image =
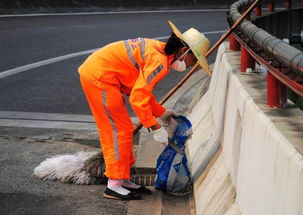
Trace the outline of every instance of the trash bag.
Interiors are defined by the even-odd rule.
[[[186,141],[191,137],[192,133],[192,126],[190,122],[186,117],[182,116],[176,116],[178,117],[173,117],[169,124],[168,133],[168,145],[164,149],[157,160],[156,171],[156,177],[154,185],[156,189],[161,190],[167,193],[179,195],[186,194],[191,191],[191,175],[187,163],[187,159],[185,151]]]

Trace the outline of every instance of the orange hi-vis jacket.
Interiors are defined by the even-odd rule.
[[[169,72],[169,66],[173,59],[173,56],[167,56],[164,51],[165,43],[155,40],[143,38],[136,38],[112,43],[98,50],[88,57],[86,61],[79,67],[80,76],[90,82],[97,87],[102,88],[102,85],[110,84],[111,86],[115,86],[120,89],[120,91],[128,95],[130,103],[134,111],[142,123],[144,127],[150,127],[157,124],[156,117],[160,117],[165,112],[165,108],[156,102],[155,98],[152,93],[153,89],[157,83],[165,77]]]

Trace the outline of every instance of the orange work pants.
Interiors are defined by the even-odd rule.
[[[118,87],[104,83],[100,89],[83,78],[80,77],[80,81],[94,118],[96,122],[99,133],[101,145],[104,157],[106,168],[105,175],[111,179],[130,179],[130,169],[134,161],[134,156],[132,150],[133,124],[132,123],[125,105],[125,102],[123,96]]]

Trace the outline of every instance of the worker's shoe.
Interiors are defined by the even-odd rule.
[[[125,200],[140,200],[141,198],[141,196],[139,195],[137,195],[133,192],[128,193],[130,194],[124,195],[120,194],[112,190],[107,187],[106,188],[106,189],[103,195],[106,198],[112,199]]]
[[[148,195],[152,194],[151,190],[145,187],[146,186],[141,186],[138,188],[129,188],[124,186],[122,187],[136,194],[137,195]]]

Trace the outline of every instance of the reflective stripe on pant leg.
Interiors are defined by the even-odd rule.
[[[133,125],[126,108],[120,90],[110,85],[106,86],[102,89],[96,87],[89,82],[81,78],[81,84],[91,109],[98,128],[106,167],[105,175],[110,178],[115,179],[129,179],[130,175],[130,167],[134,161],[134,158],[132,150],[132,143]],[[103,91],[107,92],[103,97]],[[114,141],[114,134],[117,141]],[[118,148],[114,146],[118,143]],[[118,156],[118,161],[116,158],[116,153]]]
[[[114,148],[115,152],[115,159],[118,160],[119,160],[119,154],[118,141],[117,132],[117,128],[114,121],[113,120],[107,108],[106,107],[106,91],[102,91],[102,103],[105,110],[106,114],[110,120],[110,123],[112,127],[113,131]]]

